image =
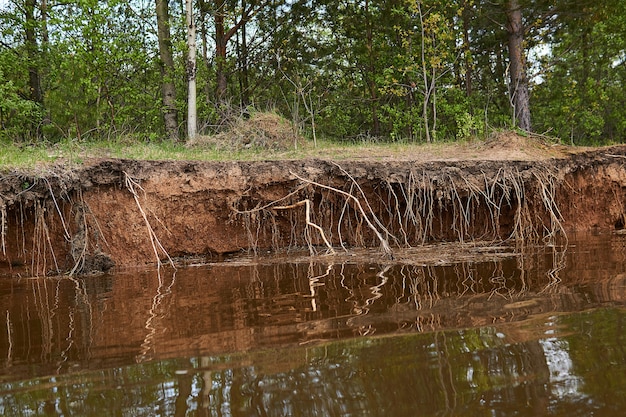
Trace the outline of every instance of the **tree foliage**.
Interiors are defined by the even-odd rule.
[[[462,139],[494,129],[518,127],[552,135],[577,144],[623,141],[626,131],[623,87],[626,77],[626,4],[609,0],[550,2],[546,0],[526,0],[483,2],[472,0],[198,0],[193,3],[197,32],[198,58],[196,65],[198,134],[215,133],[233,118],[254,110],[274,109],[292,120],[303,132],[346,140],[360,139],[425,141]],[[169,2],[167,16],[157,24],[157,2],[145,0],[11,0],[0,2],[0,136],[13,140],[99,139],[130,134],[143,139],[170,138],[174,141],[187,123],[178,116],[186,114],[189,105],[185,11],[182,2]],[[527,113],[520,114],[520,81],[527,84]],[[515,31],[519,55],[513,55],[510,41]],[[169,40],[160,43],[165,26],[169,31]],[[520,19],[512,31],[511,16]]]

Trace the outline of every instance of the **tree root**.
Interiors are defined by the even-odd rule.
[[[259,239],[262,233],[271,233],[273,246],[280,247],[280,231],[274,211],[306,206],[304,239],[313,253],[308,229],[315,228],[328,248],[336,240],[346,250],[346,242],[366,246],[364,228],[368,228],[378,241],[385,255],[393,258],[392,245],[408,248],[441,239],[457,241],[461,243],[474,241],[515,242],[517,249],[523,251],[527,243],[543,239],[553,243],[557,237],[567,239],[556,195],[560,180],[555,172],[538,168],[520,172],[517,168],[502,167],[491,175],[484,173],[470,176],[458,169],[444,169],[440,171],[409,171],[402,180],[387,179],[381,188],[368,188],[358,183],[354,176],[337,164],[333,163],[347,180],[345,187],[336,187],[306,178],[291,170],[290,175],[299,182],[296,189],[283,197],[266,203],[261,200],[254,209],[236,213],[247,214],[246,223],[250,236]],[[292,214],[287,220],[291,223],[291,242],[298,242],[303,234],[298,233],[297,220]],[[257,212],[267,211],[272,221],[270,231],[267,221],[264,226]],[[330,197],[334,194],[340,196],[340,202]],[[321,223],[313,220],[316,216],[323,219]],[[277,205],[286,200],[291,204]],[[297,202],[293,202],[293,197],[299,197]],[[251,231],[256,225],[256,235]],[[331,230],[336,232],[334,239]],[[371,200],[379,206],[372,205]]]
[[[393,258],[393,253],[387,240],[383,237],[381,232],[376,227],[368,217],[363,208],[360,201],[353,195],[342,190],[310,180],[303,178],[292,172],[289,173],[302,182],[310,184],[320,188],[335,192],[354,202],[359,211],[369,227],[372,230],[379,240],[383,251],[390,259]],[[390,233],[383,227],[389,236]],[[381,225],[377,218],[376,222]],[[367,206],[371,208],[367,202]]]
[[[162,252],[167,259],[169,264],[174,268],[175,268],[174,262],[166,250],[161,243],[156,234],[149,221],[146,213],[142,207],[137,190],[138,189],[143,193],[145,199],[145,191],[138,182],[131,177],[124,171],[123,173],[125,178],[125,186],[132,195],[148,231],[148,234],[153,250],[157,263],[158,269],[163,265],[158,252]]]
[[[321,237],[328,249],[328,253],[335,254],[335,250],[334,249],[326,237],[324,232],[322,228],[316,224],[311,221],[311,202],[308,198],[297,203],[286,206],[276,206],[272,208],[275,210],[286,210],[293,209],[298,207],[305,206],[305,215],[306,225],[315,228],[319,233]],[[315,252],[309,238],[308,240],[310,253],[313,255]]]
[[[7,215],[6,204],[0,198],[0,235],[2,251],[2,255],[6,256],[6,238],[7,228],[6,230],[7,224]]]

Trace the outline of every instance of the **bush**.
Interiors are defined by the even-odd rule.
[[[11,80],[7,80],[1,70],[0,73],[0,138],[16,141],[24,141],[36,136],[36,132],[41,115],[40,107],[32,101],[22,98],[18,93],[18,89]]]

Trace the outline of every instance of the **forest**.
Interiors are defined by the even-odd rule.
[[[0,141],[29,143],[120,138],[136,141],[185,141],[198,135],[214,135],[256,112],[274,112],[289,121],[305,138],[323,137],[338,141],[424,142],[465,140],[498,129],[515,129],[556,138],[566,144],[580,145],[624,142],[626,131],[626,1],[616,0],[377,0],[0,0]]]

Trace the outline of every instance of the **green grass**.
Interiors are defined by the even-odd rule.
[[[25,144],[18,143],[0,142],[0,168],[6,169],[17,168],[26,168],[63,161],[73,164],[78,164],[89,158],[117,158],[147,160],[237,160],[258,159],[271,154],[266,151],[255,150],[251,149],[239,152],[212,149],[188,148],[183,144],[164,141],[160,142],[134,142],[126,140],[106,140],[92,142],[64,141],[53,144],[49,143]]]
[[[88,141],[64,140],[56,143],[44,142],[29,144],[0,141],[0,169],[29,168],[59,162],[70,164],[79,164],[90,158],[115,158],[145,160],[191,160],[202,161],[253,160],[279,160],[313,158],[341,160],[353,158],[369,158],[374,160],[392,156],[403,156],[411,154],[428,154],[436,158],[450,153],[450,143],[443,142],[431,144],[422,144],[402,142],[377,142],[373,141],[355,142],[341,142],[322,139],[318,139],[316,147],[312,141],[301,141],[297,149],[278,151],[254,148],[239,150],[227,150],[208,147],[187,147],[182,143],[163,141],[146,142],[122,137],[115,140],[100,140]],[[461,142],[455,146],[464,146]]]
[[[30,167],[40,163],[53,162],[58,158],[50,155],[47,149],[41,146],[18,146],[11,144],[0,142],[0,167],[5,168],[26,167]]]

